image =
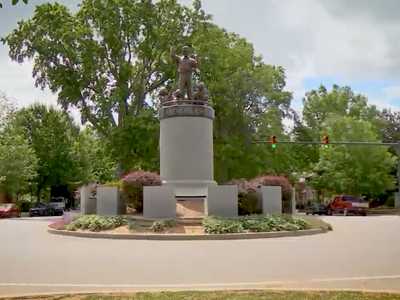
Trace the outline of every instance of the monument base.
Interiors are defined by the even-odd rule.
[[[206,197],[208,194],[208,186],[217,186],[217,182],[212,180],[168,180],[166,181],[162,181],[163,186],[171,187],[174,192],[176,197]]]

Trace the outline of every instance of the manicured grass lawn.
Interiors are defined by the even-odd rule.
[[[400,294],[369,293],[351,292],[307,292],[285,291],[238,291],[236,292],[173,292],[151,293],[124,294],[107,296],[103,295],[55,296],[27,298],[18,298],[21,299],[32,299],[36,300],[40,299],[51,300],[220,300],[224,299],[235,300],[400,300]]]

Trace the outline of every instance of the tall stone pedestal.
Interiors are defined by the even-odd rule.
[[[180,104],[162,107],[159,112],[160,124],[160,173],[163,186],[171,187],[174,192],[175,196],[184,197],[203,197],[207,195],[209,185],[214,186],[217,184],[213,178],[213,128],[214,110],[210,107],[206,105]]]

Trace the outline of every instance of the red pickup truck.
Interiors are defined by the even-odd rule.
[[[332,201],[328,205],[328,214],[332,215],[333,214],[345,214],[343,215],[351,214],[367,216],[367,211],[369,207],[369,203],[360,198],[354,196],[346,195],[341,195],[339,196],[335,196]]]

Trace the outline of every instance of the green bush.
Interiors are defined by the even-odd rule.
[[[128,227],[129,231],[135,231],[140,227],[136,222],[131,220],[132,221],[128,221]]]
[[[239,193],[238,200],[239,215],[249,215],[261,213],[261,209],[259,207],[260,200],[259,197],[256,192],[250,191],[248,192],[243,192]]]
[[[21,212],[29,212],[30,208],[32,207],[33,203],[29,201],[19,200],[21,201],[17,201],[16,204],[20,211]]]
[[[249,215],[254,214],[261,213],[261,199],[257,193],[258,187],[245,179],[233,179],[226,184],[232,185],[236,185],[238,188],[238,205],[239,215]]]
[[[176,226],[176,221],[174,220],[161,220],[157,221],[154,221],[151,227],[149,228],[154,232],[162,232],[169,228]]]
[[[259,232],[282,231],[292,231],[308,229],[310,226],[305,220],[298,218],[282,215],[284,216],[248,216],[235,219],[229,219],[210,217],[204,219],[203,224],[205,232],[211,234],[235,233],[246,232]]]
[[[243,232],[243,227],[241,223],[237,220],[220,218],[212,217],[208,217],[203,220],[203,226],[206,233],[213,234],[235,233],[238,233]]]
[[[161,185],[161,181],[159,175],[155,173],[142,171],[136,171],[130,173],[126,175],[122,178],[122,194],[127,204],[135,209],[139,213],[143,212],[143,186],[154,186]]]
[[[86,215],[78,218],[73,221],[65,227],[66,230],[75,231],[79,229],[83,230],[87,230],[96,232],[100,231],[113,229],[127,224],[127,220],[124,218],[119,216],[111,217],[92,215]]]

